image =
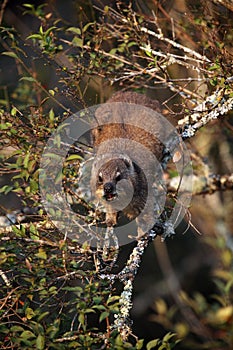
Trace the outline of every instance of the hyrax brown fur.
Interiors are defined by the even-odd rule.
[[[158,101],[152,100],[144,95],[132,92],[120,92],[115,94],[104,104],[97,109],[95,115],[96,121],[92,133],[93,143],[95,154],[91,177],[91,190],[96,199],[100,201],[104,206],[106,210],[106,223],[108,227],[116,226],[119,212],[123,212],[126,217],[131,220],[136,218],[139,236],[145,233],[150,225],[153,226],[154,208],[154,200],[151,187],[155,179],[156,165],[154,158],[161,161],[164,146],[159,139],[163,132],[160,116],[160,110]],[[148,202],[148,197],[149,193],[152,199]]]

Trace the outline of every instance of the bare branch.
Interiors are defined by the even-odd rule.
[[[201,62],[205,61],[206,62],[211,62],[207,57],[202,55],[191,49],[187,48],[187,47],[180,44],[175,41],[170,39],[166,37],[163,35],[161,30],[159,35],[153,31],[146,29],[148,28],[142,27],[141,30],[142,31],[150,35],[171,45],[176,48],[180,49],[186,53],[187,53],[195,57]],[[186,60],[188,59],[190,60],[193,58],[186,56],[182,57]]]
[[[178,121],[178,126],[184,127],[184,131],[180,132],[183,139],[189,138],[194,136],[197,130],[198,130],[209,122],[214,120],[229,112],[233,107],[233,98],[229,92],[225,95],[225,88],[221,88],[223,89],[216,90],[215,93],[207,97],[205,101],[195,107],[194,113]]]
[[[224,6],[230,10],[233,11],[233,5],[232,0],[211,0],[216,4]]]

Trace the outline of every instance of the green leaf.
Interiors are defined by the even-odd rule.
[[[11,126],[12,128],[12,123],[7,122],[5,123],[0,124],[0,130],[6,130],[10,128]]]
[[[55,95],[55,91],[51,89],[47,92],[51,93],[49,94],[53,96]]]
[[[39,315],[38,319],[37,319],[39,323],[42,319],[44,319],[48,314],[49,316],[49,311],[45,311],[47,312],[43,312],[43,313]]]
[[[144,339],[141,339],[137,341],[136,348],[138,350],[142,349],[144,341]]]
[[[89,308],[85,309],[85,314],[88,313],[95,313],[95,310],[91,309],[92,308]]]
[[[131,41],[133,42],[129,42],[128,44],[128,48],[132,46],[138,45],[137,42]]]
[[[110,303],[119,301],[120,297],[118,296],[110,296],[107,301],[107,305],[111,304]]]
[[[170,332],[168,333],[163,337],[163,341],[166,342],[168,342],[177,334],[173,333]]]
[[[74,154],[70,155],[66,160],[68,161],[75,160],[83,160],[83,159],[80,155]]]
[[[85,324],[85,317],[84,313],[80,313],[78,317],[78,320],[82,326],[83,325]]]
[[[33,34],[29,36],[25,39],[35,39],[42,40],[43,38],[44,37],[40,34]]]
[[[34,5],[25,3],[24,5],[23,3],[23,6],[28,8],[33,9],[34,7]]]
[[[37,80],[32,77],[23,77],[19,79],[19,81],[23,81],[36,82],[36,81]]]
[[[34,310],[28,307],[27,309],[26,307],[25,314],[27,319],[30,319],[34,317],[35,315],[34,311],[32,311]]]
[[[8,194],[10,192],[15,188],[13,186],[5,185],[4,186],[0,188],[0,193]]]
[[[71,27],[66,30],[74,33],[78,35],[81,35],[81,31],[80,28],[75,27]]]
[[[36,227],[34,224],[30,224],[29,233],[30,231],[30,238],[34,240],[38,240],[39,239],[39,235]]]
[[[216,70],[220,68],[221,68],[219,64],[220,63],[214,63],[214,65],[213,63],[209,69],[209,71]]]
[[[73,46],[77,47],[81,47],[82,49],[83,45],[83,39],[76,37],[74,37],[72,41]]]
[[[38,182],[36,180],[30,179],[30,192],[33,194],[37,193],[38,187]]]
[[[22,236],[23,234],[23,237],[26,231],[24,226],[20,225],[20,228],[17,228],[19,227],[13,225],[12,227],[12,231],[17,235]]]
[[[17,114],[17,110],[14,106],[11,110],[11,112],[10,112],[12,116],[15,116]]]
[[[101,311],[105,311],[106,309],[107,308],[103,305],[94,305],[93,308],[94,309]]]
[[[48,30],[44,32],[45,37],[49,36],[50,33],[55,29],[57,29],[57,27],[53,26],[51,27],[48,29],[46,29]]]
[[[83,33],[85,33],[89,27],[95,24],[95,22],[89,22],[91,23],[87,23],[82,29]]]
[[[35,159],[33,159],[29,161],[28,168],[28,170],[31,174],[32,172],[35,168],[37,163]]]
[[[34,255],[41,259],[46,260],[47,259],[47,255],[45,251],[44,252],[43,248],[39,248],[39,252],[36,254]]]
[[[93,297],[93,300],[95,304],[99,304],[102,300],[102,297]]]
[[[42,24],[39,29],[39,33],[41,34],[42,37],[44,34]]]
[[[23,163],[24,164],[24,168],[27,169],[30,155],[29,151],[25,156]]]
[[[24,330],[20,336],[20,338],[25,339],[35,338],[36,337],[35,334],[28,330],[25,331]]]
[[[10,328],[10,332],[20,332],[24,331],[24,328],[20,326],[15,326],[17,325],[13,326]]]
[[[36,340],[36,349],[41,350],[43,350],[45,345],[45,337],[43,335],[39,334]]]
[[[147,342],[146,349],[149,350],[150,350],[154,348],[158,345],[159,345],[160,341],[159,339],[155,339],[153,340],[148,343]]]
[[[7,52],[3,52],[0,54],[7,56],[18,59],[18,56],[13,52],[9,52],[11,51]]]
[[[109,312],[107,311],[103,311],[105,312],[102,312],[99,318],[99,322],[101,322],[106,319],[109,315]]]

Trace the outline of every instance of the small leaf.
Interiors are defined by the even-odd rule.
[[[109,315],[109,312],[107,311],[103,311],[105,312],[102,312],[99,318],[99,322],[101,322],[106,319]]]
[[[77,47],[81,47],[82,49],[83,45],[83,40],[81,38],[75,37],[74,37],[72,41],[73,46]]]
[[[26,81],[33,82],[37,82],[35,81],[37,80],[32,77],[23,77],[18,80],[22,81]]]
[[[55,95],[55,91],[51,89],[50,88],[49,92],[53,97]]]
[[[78,35],[81,35],[81,31],[80,28],[75,27],[71,27],[67,29],[69,31],[74,33]]]
[[[144,341],[144,339],[140,339],[139,341],[138,339],[136,346],[136,350],[138,350],[142,349]]]
[[[25,39],[35,39],[42,40],[43,38],[41,34],[33,34],[29,36]]]
[[[4,185],[4,186],[0,188],[0,193],[2,193],[7,194],[13,190],[13,187],[8,185]]]
[[[159,345],[160,341],[159,339],[154,339],[156,340],[153,340],[148,343],[147,344],[146,349],[149,350],[153,349],[154,348],[158,345]]]
[[[102,297],[93,297],[93,300],[95,304],[99,304],[102,300]]]
[[[38,232],[36,226],[34,224],[30,224],[29,233],[30,231],[30,238],[34,240],[38,240],[39,238]]]
[[[24,166],[24,168],[26,168],[27,170],[30,155],[30,153],[28,152],[25,157],[23,162]]]
[[[156,299],[155,306],[156,310],[159,315],[164,315],[168,312],[166,303],[165,302],[163,299],[158,299],[157,301]]]
[[[23,3],[23,6],[28,8],[33,9],[34,7],[34,5],[25,3],[24,5]]]
[[[24,331],[23,327],[19,326],[13,326],[10,328],[10,332],[19,332],[20,330],[20,332]]]
[[[36,337],[35,334],[28,330],[25,331],[24,330],[20,336],[20,338],[25,339],[35,338]]]
[[[33,318],[34,315],[35,317],[35,314],[33,310],[34,309],[32,309],[28,307],[27,309],[26,307],[25,314],[27,319],[29,319]]]
[[[169,342],[176,334],[169,332],[163,337],[163,341],[165,342]]]
[[[230,306],[223,307],[219,309],[215,315],[214,319],[214,323],[225,323],[229,321],[232,318],[233,314],[233,307],[232,305],[228,305]]]
[[[83,33],[85,33],[87,29],[91,26],[95,24],[95,22],[89,22],[91,23],[87,23],[82,29]]]
[[[88,313],[95,313],[95,310],[91,309],[92,308],[89,308],[85,309],[85,314]]]
[[[107,305],[111,304],[110,303],[119,301],[120,297],[118,296],[110,296],[107,301]]]
[[[17,110],[14,106],[11,110],[11,112],[10,112],[12,116],[15,116],[17,114]]]
[[[107,308],[103,305],[94,305],[93,308],[94,309],[101,311],[105,311],[106,309]]]
[[[39,252],[36,254],[35,255],[39,258],[45,260],[47,259],[47,255],[45,251],[44,252],[43,248],[39,248]]]
[[[13,52],[2,52],[2,55],[8,56],[14,58],[18,59],[18,56]]]
[[[78,317],[78,321],[79,321],[81,325],[84,325],[85,321],[85,317],[84,313],[80,313]]]
[[[45,345],[45,337],[43,335],[39,334],[36,340],[36,349],[41,350],[43,350]]]
[[[82,160],[83,159],[80,155],[74,154],[70,155],[66,160],[68,161],[75,160]]]
[[[48,30],[44,32],[44,34],[46,37],[49,36],[50,33],[55,29],[57,29],[57,27],[53,26],[51,27],[48,29],[46,29]]]
[[[39,29],[39,33],[43,36],[44,34],[42,24]]]
[[[8,122],[0,124],[0,130],[6,130],[10,128],[11,126],[12,128],[12,124]]]

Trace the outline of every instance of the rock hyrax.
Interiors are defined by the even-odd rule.
[[[121,211],[129,220],[136,219],[139,237],[154,225],[154,204],[155,200],[152,188],[156,178],[155,174],[158,166],[161,159],[164,146],[159,140],[159,136],[163,133],[160,110],[158,101],[149,98],[143,95],[132,92],[118,92],[104,104],[97,109],[95,115],[96,120],[92,132],[93,143],[95,154],[91,176],[91,190],[94,197],[102,203],[106,210],[106,225],[109,227],[116,226],[118,219],[118,215]]]

